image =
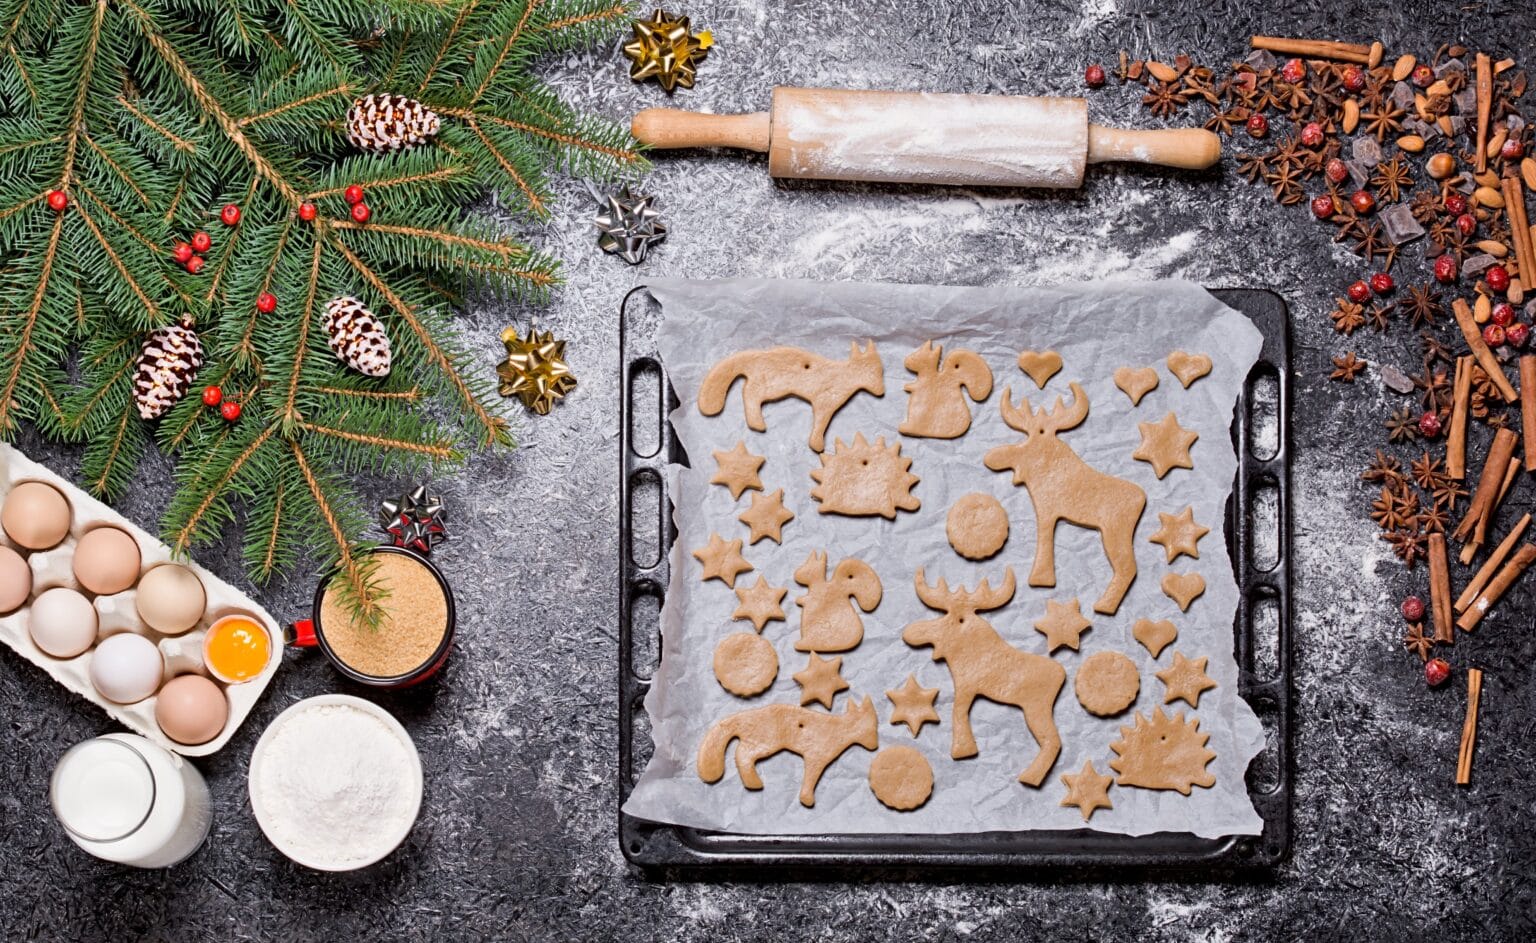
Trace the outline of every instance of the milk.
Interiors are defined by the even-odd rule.
[[[202,843],[211,828],[210,796],[204,779],[188,761],[135,734],[113,734],[79,743],[64,754],[55,769],[49,790],[55,813],[71,839],[89,853],[103,859],[142,868],[171,867],[192,854]]]

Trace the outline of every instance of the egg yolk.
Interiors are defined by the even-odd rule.
[[[258,675],[267,664],[270,654],[270,639],[266,630],[259,624],[251,620],[240,618],[230,618],[222,621],[212,628],[205,640],[205,656],[210,670],[220,677],[233,683],[246,681]]]

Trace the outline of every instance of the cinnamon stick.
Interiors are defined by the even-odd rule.
[[[1466,514],[1454,532],[1454,536],[1465,543],[1477,530],[1486,528],[1485,517],[1490,515],[1510,460],[1519,437],[1513,430],[1502,428],[1496,433]]]
[[[1478,174],[1487,170],[1487,144],[1491,112],[1493,76],[1490,58],[1486,53],[1477,53],[1475,57],[1475,85],[1477,116],[1476,161],[1475,169]]]
[[[1463,565],[1468,565],[1486,540],[1487,534],[1487,526],[1497,514],[1498,509],[1519,475],[1521,464],[1519,459],[1512,456],[1509,460],[1502,480],[1494,498],[1479,521],[1472,538],[1463,546],[1460,559]]]
[[[1457,625],[1465,631],[1472,631],[1491,608],[1536,559],[1536,545],[1528,543],[1521,546],[1514,555],[1496,574],[1457,620]]]
[[[1472,357],[1464,355],[1457,358],[1455,369],[1453,402],[1448,435],[1446,467],[1449,477],[1457,481],[1465,480],[1466,429],[1468,421],[1472,374]],[[1533,395],[1536,395],[1536,384],[1533,384]],[[1527,438],[1529,447],[1529,433]]]
[[[1519,275],[1528,282],[1536,273],[1536,244],[1533,244],[1531,229],[1525,207],[1525,193],[1521,178],[1517,175],[1503,177],[1501,184],[1507,219],[1511,232],[1511,243],[1515,254]]]
[[[1367,45],[1323,40],[1311,40],[1254,35],[1251,40],[1251,47],[1292,56],[1329,59],[1367,65],[1371,58],[1372,47]]]
[[[1506,403],[1514,403],[1517,398],[1517,393],[1506,377],[1499,361],[1484,341],[1481,332],[1470,307],[1464,299],[1458,298],[1453,303],[1452,307],[1455,318],[1473,355],[1495,385]]]
[[[1525,441],[1524,458],[1524,468],[1528,471],[1536,470],[1536,355],[1526,354],[1519,359],[1519,368],[1521,415],[1522,430]]]
[[[1483,673],[1480,669],[1472,668],[1467,671],[1468,687],[1468,702],[1458,754],[1455,783],[1459,785],[1467,785],[1470,781],[1471,766],[1474,752]]]
[[[1451,589],[1448,565],[1446,540],[1443,533],[1435,532],[1428,536],[1428,557],[1431,603],[1435,642],[1453,643],[1455,632],[1452,613]]]
[[[1455,602],[1454,609],[1459,613],[1465,610],[1478,595],[1494,573],[1502,564],[1509,553],[1531,523],[1531,515],[1527,512],[1516,524],[1490,555]]]

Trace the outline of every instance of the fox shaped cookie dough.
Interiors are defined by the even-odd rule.
[[[701,413],[707,417],[722,413],[730,389],[736,379],[743,378],[742,401],[748,427],[759,432],[767,430],[761,406],[765,403],[793,397],[810,403],[814,422],[808,445],[817,453],[823,450],[826,430],[837,411],[858,392],[865,391],[877,397],[884,395],[883,366],[873,340],[862,348],[852,343],[848,360],[831,360],[798,348],[786,347],[742,351],[722,359],[711,368],[701,386],[697,401]]]
[[[841,715],[785,704],[770,704],[726,716],[711,726],[700,747],[696,765],[701,779],[708,784],[720,781],[724,774],[726,749],[736,740],[735,764],[743,786],[754,791],[764,787],[755,767],[759,761],[786,750],[801,756],[805,763],[799,799],[803,806],[814,807],[816,787],[826,768],[851,746],[858,745],[872,751],[878,747],[877,714],[869,695],[859,703],[849,702]]]

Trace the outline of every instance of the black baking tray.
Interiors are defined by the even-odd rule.
[[[1120,867],[1231,870],[1271,867],[1291,852],[1292,762],[1289,372],[1290,336],[1286,304],[1273,292],[1249,289],[1214,289],[1217,298],[1248,316],[1263,334],[1263,347],[1237,404],[1231,431],[1238,458],[1237,480],[1228,506],[1225,532],[1241,598],[1234,633],[1240,689],[1265,727],[1266,746],[1248,768],[1249,793],[1264,824],[1261,835],[1205,839],[1179,832],[1133,837],[1085,830],[996,832],[949,835],[752,835],[723,833],[648,822],[623,814],[622,807],[650,755],[649,728],[643,705],[651,672],[660,661],[659,608],[669,582],[668,551],[676,535],[662,481],[666,464],[689,462],[665,418],[678,404],[655,347],[660,307],[642,286],[625,296],[620,317],[621,374],[619,656],[619,838],[623,854],[632,864],[684,876],[807,876],[807,869],[912,872],[957,868],[991,869]]]

